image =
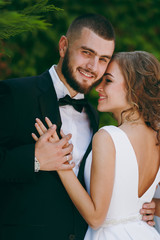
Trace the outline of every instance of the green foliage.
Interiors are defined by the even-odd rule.
[[[0,16],[0,38],[2,39],[6,39],[10,37],[10,36],[14,36],[25,31],[33,31],[33,30],[38,28],[42,29],[46,29],[50,24],[46,23],[45,22],[44,20],[38,21],[42,18],[38,16],[33,16],[21,14],[16,12],[2,12]],[[7,22],[6,20],[7,18]]]
[[[159,25],[160,11],[160,0],[97,0],[75,0],[52,0],[48,1],[24,0],[19,1],[15,0],[12,0],[12,2],[6,6],[2,6],[2,10],[6,9],[10,12],[15,11],[20,14],[28,15],[32,17],[36,16],[41,17],[34,20],[42,20],[46,23],[52,24],[54,27],[49,27],[46,31],[38,29],[36,32],[34,28],[31,32],[25,31],[21,34],[17,35],[6,40],[1,43],[4,48],[8,47],[12,54],[10,58],[6,56],[0,56],[0,78],[3,79],[10,77],[19,77],[38,74],[50,67],[53,63],[57,63],[59,58],[58,49],[58,41],[61,35],[65,34],[68,26],[75,17],[84,13],[97,13],[106,16],[112,23],[115,29],[116,35],[116,47],[115,51],[122,51],[143,50],[153,53],[160,60],[160,29]],[[101,120],[100,125],[109,124],[116,124],[111,115],[105,113],[101,115]],[[91,101],[96,108],[98,96],[94,89],[89,96]],[[55,8],[48,12],[48,7],[54,3]],[[59,12],[59,8],[65,10]],[[0,6],[3,1],[0,0]],[[1,21],[0,23],[0,31],[1,29]]]
[[[62,11],[62,9],[58,8],[53,5],[46,5],[48,4],[48,0],[43,0],[41,1],[36,4],[32,6],[30,6],[26,8],[21,12],[26,15],[31,15],[31,14],[33,15],[43,13],[47,13],[53,11],[51,12],[58,11]]]
[[[44,45],[43,40],[45,41],[46,35],[48,39],[51,34],[51,27],[54,21],[51,23],[48,17],[49,14],[53,16],[62,14],[63,10],[59,8],[52,4],[48,4],[48,0],[35,1],[25,0],[18,1],[16,0],[8,1],[0,0],[0,54],[0,78],[3,79],[10,77],[24,76],[28,75],[37,74],[38,64],[39,64],[38,59],[43,58],[44,54],[43,48],[44,50],[48,47]],[[51,38],[50,41],[49,45],[51,45]]]
[[[23,32],[29,31],[33,31],[38,29],[42,30],[46,30],[51,24],[46,22],[44,18],[41,14],[44,13],[52,12],[57,11],[61,11],[61,9],[57,8],[53,5],[46,5],[48,4],[48,0],[43,0],[39,2],[32,6],[26,7],[24,10],[20,11],[13,10],[9,10],[4,7],[9,6],[7,5],[11,3],[9,2],[5,2],[4,0],[0,0],[0,6],[1,10],[0,19],[0,39],[7,39]]]

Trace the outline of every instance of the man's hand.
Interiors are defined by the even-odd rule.
[[[149,203],[144,203],[141,210],[140,209],[140,214],[144,215],[142,216],[142,220],[146,221],[150,226],[154,226],[155,225],[154,218],[155,211],[156,205],[154,201],[153,200]]]
[[[53,125],[51,127],[42,134],[42,132],[41,132],[39,140],[34,133],[32,136],[36,141],[35,148],[35,155],[38,160],[40,163],[40,170],[48,171],[61,170],[66,170],[71,169],[74,167],[74,163],[70,164],[65,164],[67,160],[68,161],[72,160],[72,156],[71,153],[73,149],[73,145],[68,143],[71,137],[71,133],[62,138],[61,140],[57,139],[56,132],[56,127],[57,126]]]

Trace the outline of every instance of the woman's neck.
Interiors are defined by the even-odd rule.
[[[132,112],[132,111],[128,109],[128,110],[123,112],[117,116],[118,125],[121,126],[119,125],[126,124],[132,124],[136,125],[139,124],[143,125],[142,124],[146,125],[144,120],[143,117],[141,117],[138,111],[136,111]]]

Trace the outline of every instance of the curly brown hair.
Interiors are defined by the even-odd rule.
[[[121,71],[126,83],[127,93],[127,99],[129,103],[130,103],[132,107],[130,111],[127,116],[127,120],[130,120],[132,115],[135,111],[139,111],[140,116],[142,116],[147,126],[148,126],[157,131],[158,144],[160,144],[160,62],[151,54],[147,52],[143,51],[136,51],[132,52],[125,52],[115,53],[112,59],[119,65]]]

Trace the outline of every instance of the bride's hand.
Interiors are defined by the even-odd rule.
[[[45,121],[50,129],[47,129],[41,121],[40,119],[36,118],[35,128],[36,128],[40,136],[38,138],[37,135],[34,133],[32,133],[32,136],[35,141],[36,141],[36,145],[41,143],[43,138],[46,139],[46,135],[47,137],[48,135],[47,140],[48,142],[54,144],[52,145],[53,147],[52,148],[56,147],[56,149],[52,151],[55,153],[53,154],[59,157],[60,159],[60,155],[62,155],[60,162],[54,159],[56,167],[51,166],[50,161],[49,164],[46,164],[46,160],[45,163],[43,165],[45,164],[45,169],[43,169],[41,170],[46,170],[46,165],[47,165],[47,169],[51,170],[67,170],[71,169],[75,166],[74,162],[70,163],[68,166],[68,162],[72,160],[72,155],[73,145],[68,142],[70,139],[71,138],[71,134],[68,134],[66,135],[61,131],[62,140],[61,138],[60,140],[56,132],[56,125],[52,124],[52,123],[46,116]],[[62,165],[59,166],[59,163],[63,160]],[[44,152],[45,156],[48,152]],[[36,153],[36,146],[35,147],[35,155]],[[50,130],[54,128],[54,131]],[[39,161],[39,157],[42,155],[39,155],[38,159]],[[64,163],[64,158],[66,159]],[[40,163],[44,160],[42,159]],[[51,162],[52,160],[53,158],[51,158]],[[52,134],[49,133],[53,132],[52,133]],[[60,150],[61,147],[61,152]],[[58,168],[57,166],[58,164]]]
[[[35,127],[40,136],[41,136],[45,133],[46,133],[48,129],[46,128],[39,118],[36,118],[36,120]],[[59,138],[56,131],[55,131],[53,135],[49,138],[49,140],[51,143],[58,142],[59,140]],[[56,125],[52,124],[52,122],[48,119],[50,118],[45,117],[45,121],[47,124],[47,125],[49,128],[53,126],[56,127]],[[39,141],[37,140],[39,139],[35,133],[32,133],[32,136],[35,141]]]

